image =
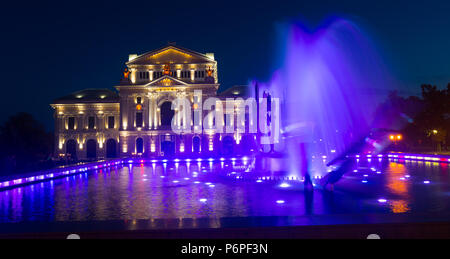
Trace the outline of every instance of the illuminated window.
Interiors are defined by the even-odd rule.
[[[68,120],[68,129],[73,130],[75,126],[75,117],[69,117]]]

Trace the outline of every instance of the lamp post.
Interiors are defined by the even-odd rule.
[[[402,134],[390,134],[389,136],[389,140],[394,143],[394,146],[397,146],[398,142],[402,140],[403,138]]]

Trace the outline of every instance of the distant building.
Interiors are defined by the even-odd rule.
[[[213,53],[203,54],[173,45],[168,46],[140,55],[129,55],[129,60],[126,64],[127,68],[119,85],[115,86],[119,93],[106,89],[88,89],[79,91],[57,99],[51,105],[55,110],[55,156],[75,156],[78,160],[138,156],[146,157],[163,156],[173,156],[226,155],[252,152],[255,148],[254,142],[255,138],[254,134],[228,133],[219,133],[208,129],[202,122],[208,111],[201,112],[202,121],[192,121],[189,127],[194,132],[177,134],[172,130],[171,123],[173,119],[175,127],[187,127],[172,108],[172,102],[178,97],[183,97],[190,101],[193,119],[196,112],[200,111],[199,106],[209,97],[218,97],[222,102],[227,98],[246,97],[247,91],[246,86],[235,86],[218,95],[218,67]],[[225,113],[223,123],[236,124],[235,110]],[[247,126],[256,122],[246,120]],[[216,123],[209,120],[208,124]]]

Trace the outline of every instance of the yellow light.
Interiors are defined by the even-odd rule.
[[[152,153],[155,152],[156,148],[155,147],[155,143],[151,143],[151,147],[150,145],[151,151]]]
[[[402,135],[397,135],[397,140],[401,140],[402,139]]]
[[[185,150],[184,145],[182,142],[180,145],[180,152],[184,152]]]
[[[436,130],[431,131],[434,133],[432,134],[437,134],[439,132]]]
[[[389,136],[390,140],[394,140],[395,136],[394,138],[394,135],[391,135]]]
[[[198,104],[196,103],[193,104],[193,109],[198,109]]]

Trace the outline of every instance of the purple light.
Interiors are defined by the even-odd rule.
[[[427,180],[426,180],[422,182],[425,184],[429,184],[431,182]]]
[[[388,201],[386,199],[382,198],[378,199],[378,202],[381,203],[385,203]]]
[[[277,200],[276,203],[279,204],[283,204],[286,202],[283,200]]]
[[[206,198],[202,198],[198,200],[203,203],[207,201],[207,199]]]

